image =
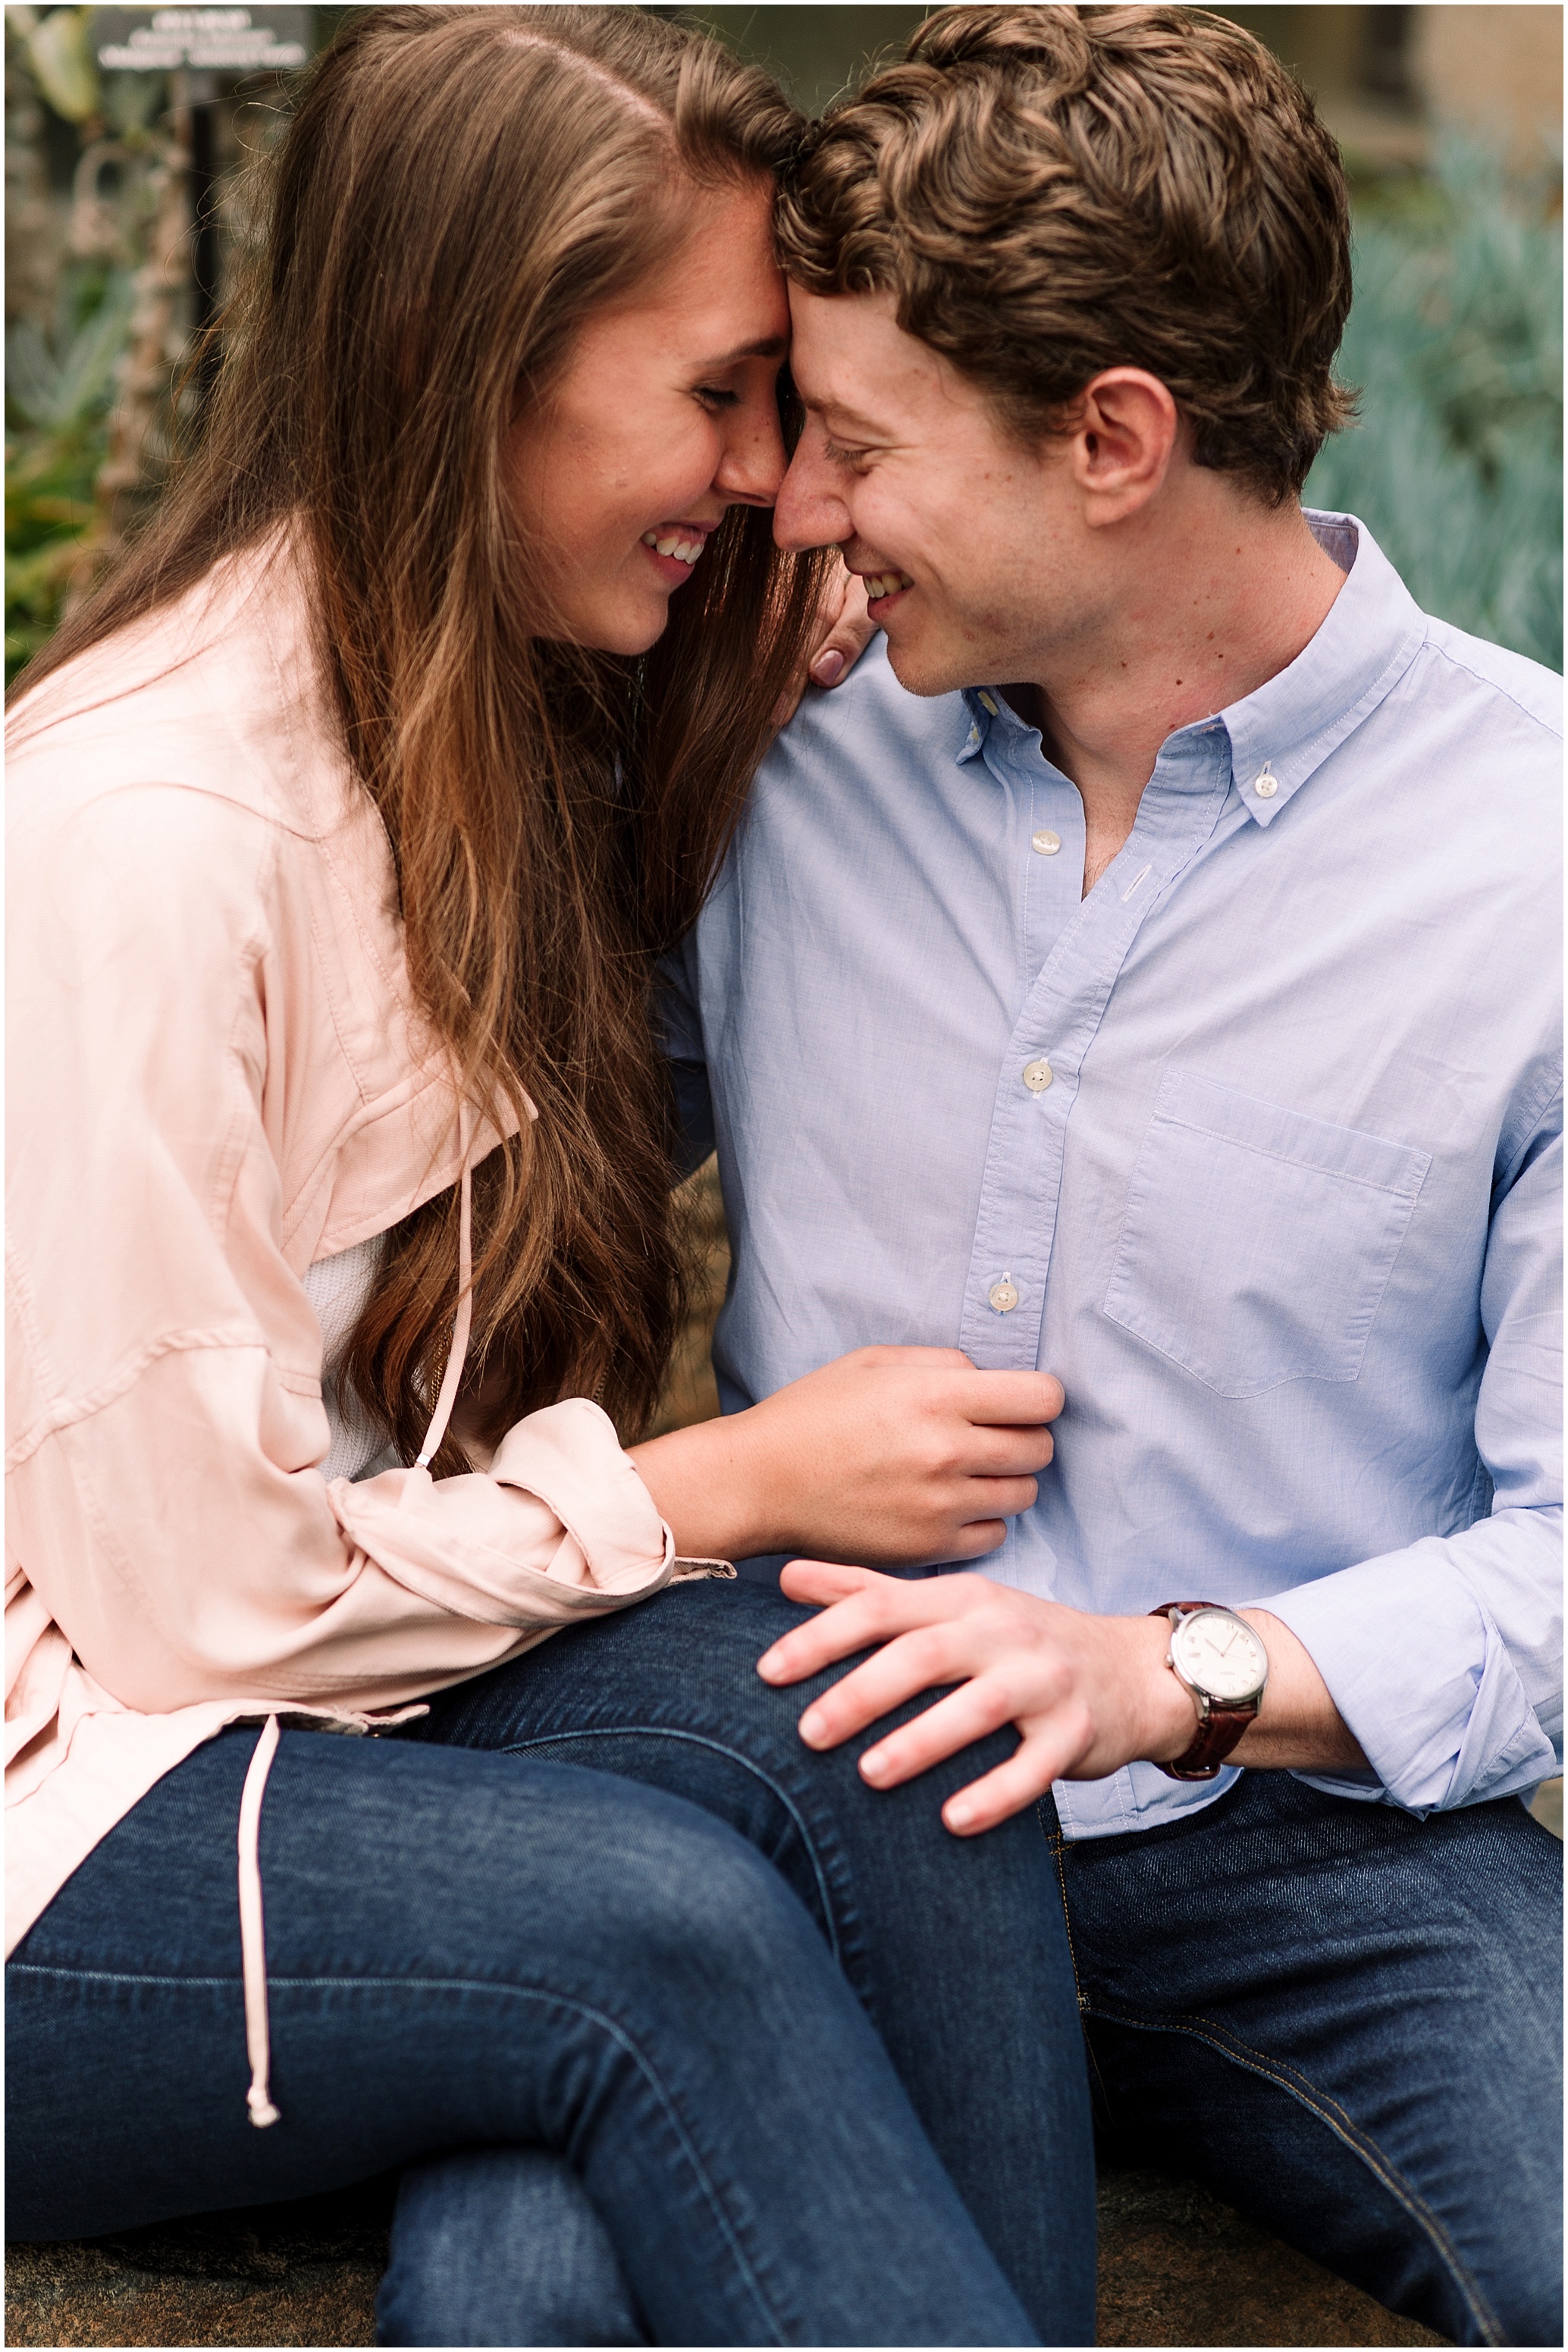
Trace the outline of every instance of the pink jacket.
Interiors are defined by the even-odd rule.
[[[518,1654],[562,1626],[652,1593],[677,1568],[672,1538],[604,1413],[582,1399],[536,1412],[512,1428],[485,1474],[433,1481],[417,1466],[327,1485],[321,1331],[300,1279],[308,1265],[385,1230],[464,1171],[451,1066],[408,996],[390,850],[376,810],[335,747],[305,645],[302,598],[282,544],[219,569],[181,603],[68,667],[17,706],[10,730],[6,1885],[8,1952],[95,1843],[162,1776],[226,1722],[300,1710],[357,1725]],[[498,1140],[479,1130],[468,1165]]]

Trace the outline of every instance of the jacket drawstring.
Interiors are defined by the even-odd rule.
[[[281,2120],[269,2091],[270,2048],[265,1929],[258,1850],[261,1809],[267,1780],[280,1739],[279,1716],[268,1716],[243,1786],[238,1822],[238,1893],[247,2045],[252,2077],[246,2096],[250,2123],[260,2129]],[[460,1117],[459,1295],[447,1365],[434,1412],[416,1467],[426,1469],[444,1439],[465,1365],[472,1323],[471,1180],[468,1165],[469,1119],[466,1107]]]
[[[261,2129],[281,2119],[269,2096],[269,2030],[263,1908],[258,1854],[258,1840],[262,1800],[268,1771],[279,1740],[279,1721],[275,1714],[268,1717],[247,1770],[241,1799],[238,1827],[238,1890],[247,2044],[252,2076],[246,2099],[251,2124]]]
[[[460,1118],[459,1132],[462,1165],[459,1192],[459,1293],[448,1357],[435,1409],[416,1467],[426,1468],[444,1439],[465,1365],[472,1323],[471,1209],[471,1180],[468,1166],[469,1120],[466,1108]]]

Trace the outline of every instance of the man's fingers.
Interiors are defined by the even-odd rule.
[[[781,1575],[781,1586],[788,1598],[825,1606],[862,1590],[875,1571],[858,1566],[799,1559],[789,1561]]]
[[[946,1827],[956,1835],[972,1836],[994,1827],[1037,1801],[1076,1759],[1063,1743],[1038,1737],[1027,1738],[1011,1759],[958,1791],[942,1807],[942,1817]]]
[[[973,1674],[975,1661],[961,1623],[949,1622],[921,1627],[898,1636],[814,1701],[799,1720],[799,1734],[807,1746],[820,1749],[837,1746],[926,1689],[957,1682]],[[961,1745],[972,1733],[954,1738],[950,1745]]]
[[[784,1685],[803,1679],[859,1649],[886,1641],[933,1614],[946,1616],[945,1595],[932,1607],[931,1580],[912,1582],[855,1568],[838,1568],[826,1562],[795,1561],[785,1567],[780,1583],[787,1597],[821,1605],[824,1613],[784,1637],[758,1660],[758,1674],[771,1684]]]
[[[907,1781],[949,1756],[999,1729],[1012,1718],[1009,1696],[998,1678],[982,1675],[969,1681],[868,1749],[860,1760],[860,1774],[876,1788],[892,1788]],[[861,1667],[807,1713],[815,1714],[869,1671]],[[882,1655],[891,1656],[907,1644],[899,1643]]]

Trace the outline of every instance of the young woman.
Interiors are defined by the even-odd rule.
[[[12,2232],[70,2236],[405,2169],[380,2324],[388,2343],[965,2341],[1088,2340],[1093,2228],[1040,2173],[1044,2105],[1087,2134],[1082,2087],[1037,2012],[1073,1997],[1060,1921],[1032,1825],[957,1847],[941,1833],[934,1793],[871,1800],[847,1755],[814,1759],[793,1733],[809,1691],[767,1692],[752,1662],[800,1613],[770,1593],[706,1581],[717,1558],[798,1547],[886,1561],[986,1550],[1049,1454],[1045,1384],[923,1349],[863,1353],[730,1422],[623,1448],[653,1403],[679,1308],[665,1092],[646,1002],[653,960],[692,918],[773,718],[818,628],[819,579],[772,551],[786,307],[770,247],[772,180],[799,126],[766,78],[634,9],[371,10],[323,58],[279,153],[269,224],[198,457],[151,532],[26,680],[12,734],[12,1367],[7,1808]]]

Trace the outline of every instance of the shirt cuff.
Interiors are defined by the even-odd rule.
[[[1279,1617],[1307,1648],[1372,1771],[1297,1775],[1337,1796],[1388,1800],[1419,1815],[1527,1790],[1560,1769],[1495,1623],[1447,1556],[1445,1539],[1435,1538],[1248,1604]]]

